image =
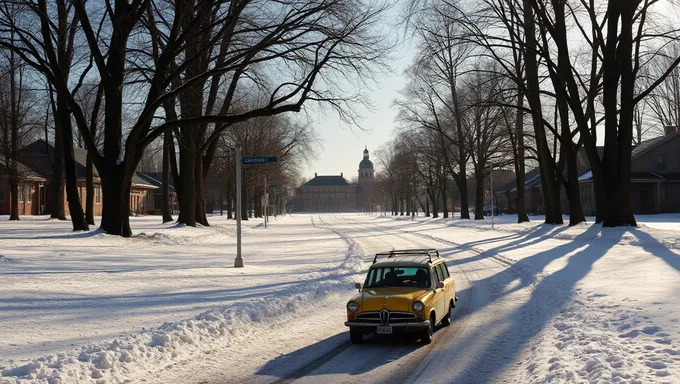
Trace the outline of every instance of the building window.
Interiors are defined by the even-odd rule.
[[[659,154],[657,158],[657,169],[660,170],[664,170],[666,167],[665,162],[665,158],[663,154]]]
[[[32,199],[32,189],[30,185],[24,187],[25,193],[25,197],[24,201],[28,203],[31,203]]]
[[[101,202],[101,188],[100,186],[96,186],[95,189],[95,202],[96,204],[100,204]]]
[[[18,202],[23,203],[24,193],[24,187],[23,185],[19,185],[18,188]]]
[[[589,184],[584,184],[586,185],[581,185],[581,196],[582,204],[588,206],[592,205],[592,196],[591,189]]]

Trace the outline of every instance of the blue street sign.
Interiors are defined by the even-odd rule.
[[[257,164],[274,163],[278,162],[278,158],[276,157],[254,156],[244,156],[242,159],[242,163],[245,164]]]
[[[272,189],[274,189],[278,186],[275,184],[269,184],[269,188]]]
[[[262,156],[244,156],[242,160],[243,164],[262,164],[266,163],[266,157]]]

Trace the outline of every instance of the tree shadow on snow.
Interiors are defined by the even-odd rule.
[[[634,235],[639,241],[642,248],[653,255],[660,258],[670,266],[674,268],[678,271],[680,271],[680,254],[670,251],[667,246],[649,234],[639,229],[631,229],[630,233]],[[679,242],[677,246],[680,246]]]
[[[610,241],[602,242],[591,240],[593,233],[601,230],[601,226],[593,226],[594,228],[561,245],[518,260],[513,266],[485,279],[473,282],[471,288],[461,292],[459,296],[470,295],[475,286],[482,286],[486,285],[502,287],[502,293],[497,295],[483,306],[473,309],[472,312],[481,310],[490,304],[504,300],[510,293],[533,286],[530,298],[502,319],[491,319],[495,323],[504,325],[505,331],[485,343],[485,347],[476,354],[476,358],[463,369],[459,375],[451,378],[450,382],[493,382],[498,380],[500,374],[506,370],[529,344],[573,298],[575,285],[591,271],[593,264],[608,252],[615,243]],[[544,275],[541,273],[549,263],[567,256],[566,266],[552,273]],[[499,252],[507,247],[500,247],[493,252]],[[511,285],[518,280],[519,284]],[[611,237],[607,240],[616,240]]]

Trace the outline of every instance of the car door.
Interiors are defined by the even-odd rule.
[[[435,296],[434,298],[435,302],[434,307],[437,314],[437,321],[441,319],[445,315],[446,311],[446,304],[445,306],[446,299],[445,295],[446,289],[437,288],[440,282],[444,282],[441,272],[436,265],[432,267],[432,272],[435,282]]]
[[[451,277],[449,273],[448,269],[445,263],[442,263],[437,266],[440,270],[443,276],[445,284],[446,299],[445,302],[448,303],[455,298],[455,283]]]

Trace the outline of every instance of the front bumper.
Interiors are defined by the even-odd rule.
[[[428,320],[418,322],[409,322],[405,323],[387,324],[393,328],[393,333],[404,333],[419,332],[428,329],[430,326],[430,321]],[[376,333],[378,325],[374,323],[370,323],[353,321],[346,321],[345,325],[349,327],[353,330],[360,331],[366,333]]]

